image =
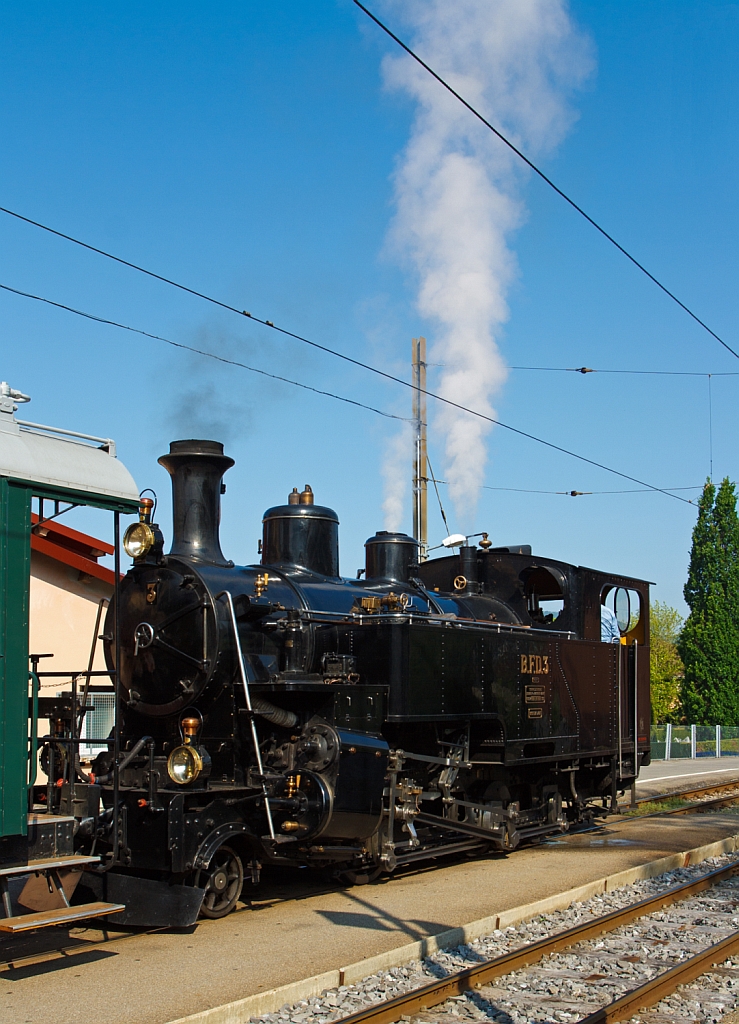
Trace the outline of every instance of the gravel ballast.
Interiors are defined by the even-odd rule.
[[[578,1020],[739,929],[739,875],[616,930],[543,959],[540,963],[513,973],[414,1016],[414,1020],[452,1024],[459,1021],[496,1021],[507,1024],[558,1024]],[[624,907],[739,860],[739,855],[732,854],[634,883],[549,914],[497,931],[464,945],[370,975],[358,983],[329,990],[316,997],[249,1020],[256,1024],[327,1024],[441,978]],[[695,981],[632,1020],[652,1024],[718,1021],[736,1007],[739,1000],[739,957]]]

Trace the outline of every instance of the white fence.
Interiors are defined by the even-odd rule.
[[[716,757],[739,756],[739,727],[715,725],[716,726],[674,725],[651,726],[651,738],[652,760],[670,760],[706,757]]]

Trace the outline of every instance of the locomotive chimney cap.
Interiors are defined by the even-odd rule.
[[[414,545],[417,549],[420,543],[409,535],[400,532],[380,530],[365,542],[365,548],[369,545],[384,544],[407,544]]]
[[[161,456],[167,458],[173,456],[191,456],[195,455],[218,456],[228,461],[228,467],[234,465],[234,460],[224,454],[224,448],[223,443],[213,440],[191,439],[171,441],[168,456]]]

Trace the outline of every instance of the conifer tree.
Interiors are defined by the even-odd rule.
[[[685,671],[682,690],[683,711],[688,722],[706,725],[739,725],[739,522],[736,509],[737,498],[733,484],[725,477],[717,491],[709,480],[700,499],[698,519],[695,526],[687,581],[683,593],[691,612],[680,635],[679,648]]]

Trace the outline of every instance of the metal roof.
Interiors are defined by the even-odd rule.
[[[104,499],[138,502],[139,490],[131,474],[115,455],[115,445],[112,440],[15,419],[18,404],[31,399],[2,382],[0,386],[0,476],[53,488],[58,488]]]

